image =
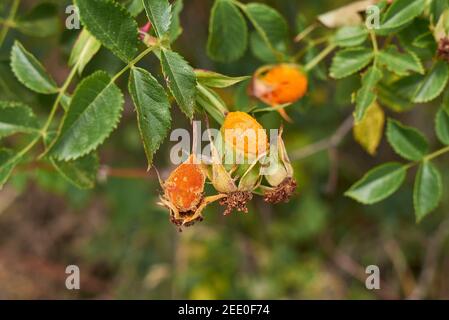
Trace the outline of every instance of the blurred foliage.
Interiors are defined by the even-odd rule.
[[[25,194],[37,187],[46,191],[44,195],[25,198],[31,203],[46,199],[65,199],[60,215],[76,215],[85,224],[91,224],[91,210],[97,211],[102,223],[94,227],[80,244],[73,240],[60,243],[60,253],[46,259],[68,264],[75,260],[80,268],[105,283],[101,291],[82,289],[76,297],[99,297],[153,299],[185,298],[190,299],[279,299],[344,298],[353,299],[402,298],[410,295],[423,270],[429,243],[441,222],[448,217],[449,201],[445,195],[438,211],[416,225],[411,202],[412,178],[395,195],[382,203],[371,206],[364,206],[342,196],[352,183],[372,166],[396,158],[383,140],[375,158],[368,156],[349,135],[338,150],[338,180],[329,189],[329,176],[334,173],[326,151],[294,163],[296,178],[299,184],[298,195],[288,204],[271,207],[258,199],[252,205],[248,214],[235,214],[223,218],[219,206],[211,206],[205,213],[205,221],[180,233],[169,223],[167,211],[155,205],[160,189],[155,174],[151,171],[146,179],[106,178],[92,191],[81,191],[70,186],[56,174],[43,168],[20,168],[8,186]],[[70,1],[29,1],[23,1],[19,10],[23,14],[39,16],[39,7],[53,5],[59,16],[59,28],[52,27],[52,33],[43,32],[36,38],[11,30],[0,52],[0,72],[5,80],[0,83],[0,99],[26,101],[42,117],[51,103],[51,97],[35,94],[18,84],[11,72],[7,60],[14,39],[18,39],[38,57],[59,82],[65,78],[67,71],[66,62],[78,32],[64,29],[65,9]],[[286,126],[285,141],[290,151],[330,136],[351,111],[349,95],[360,85],[359,77],[350,77],[336,84],[315,73],[307,100],[290,108],[294,123]],[[174,45],[193,66],[236,76],[252,74],[262,64],[248,50],[243,58],[232,64],[213,63],[205,54],[211,0],[186,0],[180,17],[184,32]],[[132,106],[127,96],[124,119],[101,150],[101,163],[110,168],[146,168],[146,159],[140,143]],[[345,4],[346,0],[280,1],[263,1],[279,10],[289,22],[292,38],[323,11]],[[436,275],[425,297],[449,298],[449,281],[447,275],[449,268],[449,243],[446,239],[438,253]],[[436,144],[431,122],[437,106],[430,105],[402,113],[399,117],[426,131]],[[113,73],[120,69],[121,62],[106,50],[102,49],[85,70],[84,75],[100,69]],[[363,281],[365,265],[379,265],[384,286],[378,291],[367,291]],[[222,98],[236,109],[247,105],[246,84],[241,84],[233,90],[221,90]],[[155,157],[156,165],[165,175],[170,167],[168,159],[172,142],[166,142]],[[261,117],[261,123],[268,128],[279,127],[280,117],[271,113]],[[187,120],[176,110],[173,127],[187,127]],[[4,218],[4,223],[22,207],[13,204]],[[159,68],[155,60],[148,59],[142,65],[150,70]],[[64,290],[62,281],[60,288],[43,296],[57,297]],[[24,138],[18,137],[6,143],[25,144]],[[444,169],[443,176],[446,186],[449,181],[449,173]],[[35,212],[28,210],[25,219],[33,219]],[[3,0],[0,4],[0,15],[5,16]],[[252,40],[252,49],[257,48],[257,38]],[[138,25],[145,25],[145,20],[141,15]],[[51,19],[45,22],[54,26],[55,21]],[[71,238],[78,238],[76,228]]]

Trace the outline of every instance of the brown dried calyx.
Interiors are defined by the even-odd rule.
[[[438,47],[438,56],[443,59],[449,62],[449,37],[445,37],[440,39]]]
[[[267,191],[264,195],[264,201],[269,203],[276,204],[283,202],[288,202],[295,192],[297,187],[297,183],[295,179],[291,177],[286,177],[278,186],[271,190]]]
[[[225,206],[226,206],[226,208],[223,215],[227,215],[231,214],[234,210],[236,210],[240,212],[248,213],[247,203],[251,201],[254,195],[250,192],[244,191],[237,191],[235,192],[229,193],[226,197],[220,200],[220,205]]]
[[[194,216],[195,215],[195,211],[190,211],[188,212],[179,212],[179,214],[178,218],[173,214],[170,215],[170,221],[179,228],[179,231],[183,231],[181,227],[189,227],[193,225],[197,222],[202,222],[204,219],[201,215],[188,222],[184,222],[188,219]]]

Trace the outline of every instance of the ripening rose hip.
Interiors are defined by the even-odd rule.
[[[237,111],[239,112],[232,112],[228,113],[221,128],[221,132],[227,145],[230,145],[236,152],[243,153],[247,157],[253,158],[265,154],[269,148],[268,140],[265,129],[257,122],[258,121],[246,113]]]
[[[274,107],[281,105],[295,102],[303,98],[307,91],[308,87],[308,78],[298,65],[290,64],[279,64],[279,65],[264,67],[255,72],[251,90],[251,94],[265,103]],[[287,121],[291,121],[284,109],[277,110]]]
[[[226,196],[222,194],[206,197],[204,195],[204,189],[206,178],[202,164],[198,162],[193,154],[188,159],[174,170],[172,172],[166,181],[161,183],[164,193],[160,198],[159,204],[170,210],[170,219],[172,223],[180,227],[193,225],[195,222],[203,220],[202,213],[206,206],[225,197]]]
[[[181,212],[194,211],[202,200],[205,182],[205,176],[199,164],[193,164],[194,158],[195,157],[191,156],[188,159],[174,170],[164,184],[164,196]]]

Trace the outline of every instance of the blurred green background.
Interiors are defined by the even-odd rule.
[[[100,298],[147,299],[340,299],[449,298],[449,228],[448,217],[449,201],[445,195],[440,208],[416,225],[412,205],[412,179],[388,200],[374,206],[363,206],[343,196],[344,191],[374,165],[397,158],[383,141],[376,157],[368,156],[349,134],[331,156],[325,151],[294,162],[299,187],[297,196],[288,204],[269,206],[258,197],[251,203],[248,215],[237,213],[224,217],[218,204],[205,211],[205,221],[179,233],[169,221],[167,211],[155,205],[161,191],[153,171],[142,176],[146,163],[137,128],[132,103],[127,96],[124,116],[118,128],[100,150],[102,166],[97,187],[90,191],[77,190],[48,168],[23,166],[16,171],[13,179],[0,194],[0,298]],[[43,118],[49,110],[53,97],[37,95],[22,87],[9,71],[9,52],[14,39],[18,39],[41,60],[60,84],[68,74],[67,59],[79,31],[64,29],[65,9],[71,1],[51,1],[58,14],[53,31],[46,37],[27,36],[12,30],[0,50],[0,99],[25,101]],[[285,138],[288,150],[293,154],[305,146],[331,135],[351,113],[350,94],[359,81],[357,76],[337,83],[315,74],[306,100],[288,110],[295,122],[285,127]],[[211,0],[185,0],[181,19],[184,32],[174,46],[196,68],[209,69],[231,75],[249,75],[263,64],[250,51],[238,62],[227,65],[214,63],[205,55]],[[262,1],[278,9],[289,21],[292,40],[301,26],[311,24],[318,14],[350,2],[331,0]],[[433,118],[438,106],[428,105],[394,116],[421,129],[436,143],[433,132]],[[103,48],[85,70],[84,76],[100,68],[114,74],[122,67],[121,62]],[[231,108],[242,109],[249,107],[245,84],[219,93]],[[75,264],[81,268],[81,291],[70,291],[65,288],[65,266]],[[365,267],[372,264],[378,265],[381,272],[381,289],[370,291],[365,288]],[[156,156],[156,164],[165,178],[172,167],[169,162],[169,149],[176,143],[167,141]],[[267,128],[279,126],[280,119],[277,113],[270,113],[259,119]],[[26,0],[21,3],[19,14],[23,16],[42,1]],[[173,128],[188,127],[188,122],[177,109],[173,108],[175,122]],[[141,63],[163,81],[154,57]],[[1,142],[10,147],[22,143],[21,136]],[[9,1],[1,0],[1,16],[5,17]],[[449,174],[443,168],[445,185],[449,185]],[[145,15],[139,15],[139,24],[145,24]],[[442,157],[440,165],[447,165],[447,158]],[[120,83],[124,89],[126,82],[122,79]]]

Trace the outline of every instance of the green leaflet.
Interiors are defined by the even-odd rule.
[[[234,61],[242,57],[246,50],[248,38],[248,29],[244,17],[236,6],[229,0],[216,0],[211,12],[209,26],[209,34],[207,46],[208,55],[214,60],[225,63]]]
[[[101,43],[94,37],[85,29],[83,29],[78,37],[72,50],[71,55],[69,59],[69,66],[73,67],[76,64],[78,64],[78,73],[81,74],[86,66],[91,60],[99,50],[101,47]]]
[[[350,48],[338,51],[332,60],[332,64],[330,68],[330,76],[336,79],[340,79],[350,75],[360,70],[369,64],[372,60],[374,56],[373,52],[371,50],[362,47]]]
[[[431,22],[432,22],[434,26],[439,20],[444,11],[449,8],[449,2],[446,0],[432,0],[430,4],[430,10]]]
[[[444,145],[449,145],[449,114],[442,106],[436,114],[435,125],[436,134],[441,143],[446,144]]]
[[[405,53],[400,53],[396,46],[390,46],[385,49],[380,51],[378,57],[378,61],[380,64],[385,65],[388,70],[401,76],[405,76],[409,74],[410,71],[422,74],[424,74],[424,69],[419,59],[416,55],[409,52]]]
[[[332,39],[333,43],[338,46],[343,47],[351,47],[361,45],[366,39],[368,35],[368,31],[367,28],[360,26],[347,26],[339,28]]]
[[[384,106],[396,112],[401,112],[410,109],[413,105],[410,100],[398,94],[390,85],[384,84],[381,81],[377,86],[378,101]]]
[[[91,153],[82,157],[78,159],[66,162],[64,161],[58,161],[54,158],[50,158],[50,161],[60,174],[63,177],[69,182],[75,186],[81,189],[90,189],[94,187],[96,181],[98,168],[99,166],[99,161],[98,157],[95,153]]]
[[[172,42],[176,41],[178,37],[182,34],[183,30],[182,25],[181,27],[180,16],[181,12],[183,9],[183,0],[177,0],[173,3],[172,8],[172,20],[168,34],[169,33],[170,42]]]
[[[193,116],[194,112],[196,89],[196,77],[193,69],[184,59],[184,58],[177,53],[166,49],[162,49],[160,56],[163,72],[167,80],[167,83],[170,90],[182,111],[191,119]]]
[[[382,73],[377,67],[373,66],[366,71],[362,78],[362,86],[357,93],[356,98],[356,107],[354,115],[356,122],[362,121],[368,107],[372,105],[376,98],[375,88],[377,84],[382,78]]]
[[[402,184],[405,178],[407,169],[401,163],[391,162],[379,166],[371,170],[360,180],[353,185],[345,194],[345,195],[354,199],[364,204],[373,204],[383,200],[393,194]]]
[[[17,155],[14,151],[7,149],[0,149],[0,191],[9,178],[13,170],[20,160],[21,158],[17,156]]]
[[[197,103],[206,110],[206,112],[216,120],[220,125],[224,123],[225,115],[228,111],[229,112],[224,102],[218,94],[199,83],[197,86],[197,90],[198,90],[196,98]]]
[[[132,68],[129,83],[129,90],[133,99],[136,108],[138,125],[148,162],[148,166],[151,167],[154,153],[158,150],[161,144],[166,137],[171,125],[170,104],[164,89],[152,75],[144,69],[138,68]]]
[[[171,15],[171,7],[167,0],[142,0],[148,18],[151,22],[157,37],[162,38],[169,30],[171,23],[172,16]]]
[[[206,86],[216,88],[224,88],[229,87],[246,80],[251,78],[251,76],[230,77],[222,74],[211,71],[205,70],[201,70],[197,69],[199,70],[195,70],[196,77],[198,82]]]
[[[89,153],[97,148],[107,138],[117,125],[120,119],[124,101],[123,96],[120,90],[115,84],[111,82],[111,78],[103,71],[98,71],[85,79],[79,84],[71,100],[70,106],[63,120],[59,136],[51,148],[50,155],[59,160],[63,160],[67,161],[77,159]]]
[[[133,17],[135,17],[139,15],[143,10],[144,12],[144,8],[142,0],[133,0],[127,5],[127,9]]]
[[[22,46],[20,42],[16,41],[11,52],[11,67],[15,75],[20,82],[28,88],[36,92],[44,94],[52,94],[58,92],[58,87],[54,80],[48,75],[40,62],[29,52]]]
[[[383,33],[387,32],[392,29],[400,27],[410,22],[415,18],[422,13],[425,7],[425,0],[395,0],[390,6],[382,18],[380,28],[375,31],[383,34]]]
[[[12,102],[0,101],[0,138],[8,136],[17,133],[37,133],[39,129],[37,118],[29,107],[21,103],[17,102]]]
[[[437,61],[433,67],[420,83],[413,96],[412,101],[416,103],[423,103],[428,102],[438,97],[443,91],[446,85],[449,78],[449,66],[447,62],[441,60]]]
[[[280,53],[277,49],[280,45],[286,41],[288,33],[288,28],[285,19],[274,9],[266,5],[258,3],[249,3],[243,7],[243,10],[264,42],[277,57]]]
[[[273,64],[278,61],[277,57],[273,51],[267,46],[265,42],[260,35],[260,34],[253,30],[250,34],[249,41],[251,51],[254,57],[255,57],[261,61],[266,63]],[[285,51],[285,43],[282,49],[279,45],[278,51]]]
[[[128,11],[118,3],[112,0],[74,0],[78,7],[81,20],[88,31],[107,48],[113,52],[117,56],[125,62],[130,62],[134,57],[137,51],[138,45],[138,28],[137,24]]]
[[[422,159],[427,153],[429,148],[428,143],[426,139],[417,129],[403,125],[399,122],[395,120],[389,119],[386,133],[388,141],[397,154],[406,159],[412,161],[417,161]]]
[[[424,161],[419,168],[416,176],[413,195],[413,202],[415,210],[416,221],[419,222],[429,213],[437,207],[442,197],[442,180],[441,175],[437,168],[431,163],[427,161]]]

